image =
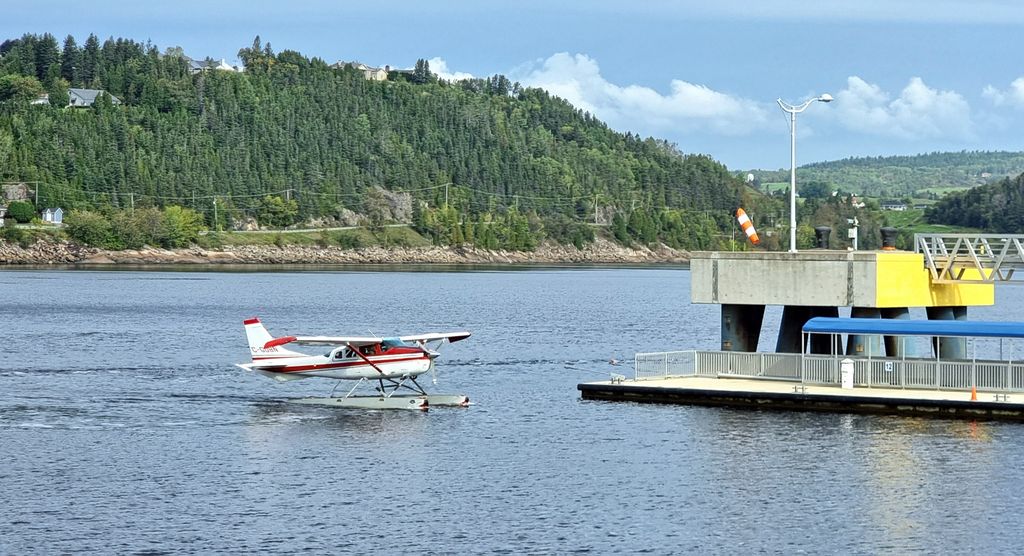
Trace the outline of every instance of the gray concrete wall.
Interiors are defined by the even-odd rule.
[[[695,303],[713,303],[747,305],[830,306],[874,306],[876,297],[876,265],[874,252],[811,250],[797,253],[773,252],[698,252],[691,256],[691,300]]]

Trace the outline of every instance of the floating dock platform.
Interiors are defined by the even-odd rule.
[[[691,376],[651,380],[583,383],[578,385],[582,399],[617,401],[790,410],[859,413],[1024,421],[1024,395],[977,393],[977,400],[971,401],[972,392],[921,389],[843,388],[819,385],[803,385],[786,381],[771,381],[760,379],[726,378]]]

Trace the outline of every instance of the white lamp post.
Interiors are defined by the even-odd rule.
[[[813,102],[818,101],[828,103],[834,99],[831,95],[827,93],[809,100],[798,106],[791,105],[786,103],[780,99],[776,99],[779,105],[785,112],[790,113],[791,144],[791,179],[790,202],[790,247],[789,252],[793,253],[797,252],[796,245],[796,179],[795,170],[796,166],[795,147],[796,133],[795,135],[796,114],[803,111]]]

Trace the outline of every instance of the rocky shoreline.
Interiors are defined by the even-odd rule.
[[[468,246],[454,247],[411,247],[343,249],[339,247],[244,245],[212,250],[195,247],[171,250],[156,248],[116,251],[87,247],[68,241],[38,241],[26,247],[0,241],[0,265],[79,265],[200,264],[431,264],[457,265],[462,264],[616,264],[689,263],[689,253],[664,246],[654,249],[643,247],[627,248],[607,240],[599,239],[582,249],[546,242],[533,252],[491,251]]]

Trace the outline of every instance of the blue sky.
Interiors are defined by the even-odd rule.
[[[432,67],[451,78],[502,73],[525,84],[545,88],[600,117],[615,129],[668,139],[685,152],[707,153],[734,169],[789,167],[789,132],[786,117],[774,102],[779,96],[792,104],[827,91],[837,99],[830,105],[816,103],[798,117],[798,164],[843,158],[951,150],[1024,150],[1024,64],[1019,63],[1024,6],[1012,0],[963,1],[929,0],[816,1],[780,0],[703,2],[651,0],[642,3],[617,0],[418,1],[410,0],[271,2],[255,0],[148,2],[108,0],[61,4],[58,9],[42,9],[24,1],[0,0],[0,36],[11,39],[27,32],[76,36],[80,43],[89,33],[151,41],[161,48],[180,46],[193,57],[232,58],[258,34],[278,51],[287,48],[330,61],[355,59],[371,64],[410,68],[418,57],[433,60]]]

